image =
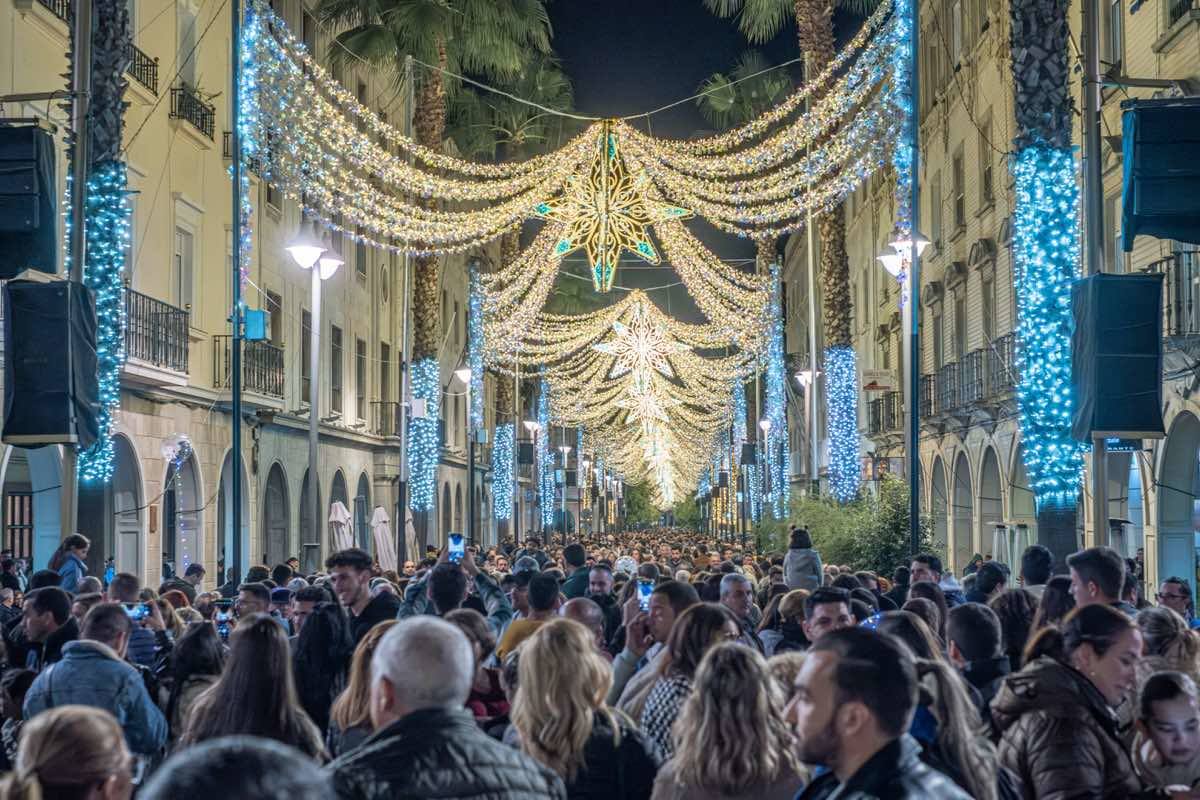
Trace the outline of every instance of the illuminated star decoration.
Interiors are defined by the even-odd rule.
[[[615,361],[609,373],[609,379],[615,379],[632,372],[636,383],[643,383],[652,370],[670,379],[675,376],[668,359],[668,355],[690,351],[688,346],[671,338],[664,326],[652,320],[646,299],[634,304],[628,326],[617,320],[612,325],[615,336],[612,340],[593,345],[594,350],[614,357]]]
[[[644,173],[636,176],[630,173],[619,151],[618,138],[606,121],[601,127],[596,156],[585,172],[579,171],[570,177],[561,196],[538,204],[533,211],[537,217],[567,224],[566,232],[553,248],[554,255],[560,258],[581,247],[585,248],[592,271],[594,287],[598,293],[611,290],[620,253],[623,249],[652,264],[660,264],[659,255],[650,240],[647,228],[654,223],[672,219],[684,219],[693,216],[690,210],[646,199],[645,189],[648,179]]]

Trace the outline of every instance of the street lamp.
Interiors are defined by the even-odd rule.
[[[566,507],[567,485],[567,475],[568,457],[571,447],[564,444],[559,447],[562,453],[562,472],[563,473],[561,506],[563,533],[563,539],[564,547],[567,542],[567,526]]]
[[[312,518],[316,534],[318,553],[323,547],[323,525],[320,502],[318,467],[319,426],[320,422],[318,380],[320,369],[320,310],[322,281],[332,277],[344,261],[334,252],[327,250],[321,242],[307,232],[302,221],[298,235],[286,249],[296,264],[311,273],[310,290],[311,322],[310,326],[309,433],[309,487]]]
[[[529,435],[534,451],[534,462],[531,466],[532,484],[534,496],[538,498],[539,503],[528,504],[530,513],[530,523],[529,530],[533,530],[536,524],[536,520],[534,512],[534,505],[540,505],[540,484],[536,473],[537,467],[536,463],[537,441],[537,436],[540,429],[540,423],[535,420],[527,419],[522,423]]]

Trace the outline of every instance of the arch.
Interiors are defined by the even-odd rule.
[[[353,505],[354,527],[357,546],[370,553],[374,553],[370,526],[371,509],[370,496],[370,480],[364,471],[358,479]]]
[[[89,538],[91,545],[87,561],[88,574],[103,575],[107,559],[113,558],[116,570],[144,577],[143,534],[144,513],[142,509],[143,485],[138,456],[131,440],[124,433],[114,432],[112,437],[113,457],[113,474],[108,482],[81,481],[78,488],[78,505],[77,530]],[[12,510],[18,517],[23,509],[17,504]]]
[[[451,503],[450,486],[447,481],[443,486],[441,509],[441,528],[439,541],[446,541],[447,534],[452,530],[451,523]]]
[[[974,498],[972,488],[972,479],[968,459],[965,451],[960,451],[954,461],[951,517],[952,521],[952,535],[953,549],[950,555],[955,572],[968,563],[973,552]]]
[[[286,560],[291,552],[290,529],[290,509],[287,482],[282,465],[277,461],[271,465],[264,487],[263,497],[262,540],[265,551],[265,562],[269,565],[279,564]]]
[[[1158,578],[1174,575],[1189,577],[1195,573],[1194,530],[1194,516],[1200,508],[1197,498],[1200,494],[1200,463],[1197,458],[1200,451],[1200,420],[1190,412],[1182,412],[1173,419],[1163,447],[1159,471],[1158,496]]]
[[[298,517],[300,525],[301,568],[306,573],[311,574],[320,568],[322,549],[324,545],[324,534],[325,526],[322,520],[313,520],[311,491],[317,491],[317,508],[322,508],[319,484],[312,488],[316,481],[310,481],[310,471],[306,469],[303,476]]]
[[[979,473],[978,503],[979,511],[979,532],[978,539],[984,552],[992,550],[994,534],[997,525],[1005,522],[1003,495],[1003,491],[998,458],[994,449],[988,445],[984,451]],[[1013,565],[1020,554],[1014,554],[1007,552],[993,552],[993,557],[1006,564]]]
[[[4,548],[30,560],[30,567],[36,569],[46,565],[61,540],[60,517],[61,455],[58,447],[46,447],[31,449],[10,446],[5,448],[4,461],[0,469],[0,483],[3,487],[4,511]]]
[[[230,566],[234,566],[234,536],[235,528],[233,502],[234,475],[233,452],[231,448],[224,457],[219,478],[219,490],[217,500],[217,523],[218,561]],[[240,535],[239,558],[242,576],[251,564],[257,563],[252,554],[254,549],[250,540],[250,509],[247,473],[244,460],[239,456],[236,472],[240,485]]]
[[[203,531],[203,512],[204,500],[196,456],[193,451],[182,463],[168,462],[163,482],[162,504],[161,559],[164,573],[169,566],[176,574],[182,574],[191,563],[202,562],[204,550]],[[223,561],[218,559],[219,567],[224,567]]]
[[[462,484],[456,484],[455,488],[454,509],[454,525],[453,530],[457,532],[464,532],[463,499]]]
[[[946,554],[949,561],[948,536],[948,521],[949,499],[947,488],[946,472],[944,463],[941,457],[936,456],[933,463],[930,485],[930,505],[933,522],[933,539],[935,549]]]
[[[340,502],[349,509],[350,505],[348,494],[347,485],[344,474],[340,469],[336,470],[332,481],[330,499],[330,505],[336,502]]]

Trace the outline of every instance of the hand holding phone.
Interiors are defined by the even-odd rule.
[[[451,533],[449,536],[448,559],[453,563],[461,563],[464,557],[465,551],[462,533]]]
[[[654,583],[651,579],[640,578],[638,581],[638,588],[639,606],[642,611],[649,612],[649,603],[650,597],[654,589]]]

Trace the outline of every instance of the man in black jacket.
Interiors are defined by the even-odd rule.
[[[786,713],[796,728],[800,760],[830,769],[806,788],[799,800],[823,800],[835,795],[842,798],[888,798],[892,800],[967,800],[971,797],[946,776],[921,762],[919,745],[907,732],[918,700],[917,674],[912,658],[889,637],[858,627],[829,632],[819,639],[808,652],[794,683],[793,696]]]
[[[352,636],[357,644],[373,626],[383,621],[395,619],[400,608],[400,600],[393,594],[382,592],[372,597],[369,586],[372,575],[372,560],[369,554],[358,548],[350,548],[332,554],[326,561],[326,567],[330,572],[333,589],[339,600],[350,615]]]
[[[487,736],[475,725],[471,712],[464,707],[474,675],[474,652],[465,635],[455,626],[431,615],[418,615],[401,622],[386,633],[378,645],[372,661],[371,714],[374,734],[353,750],[328,765],[339,800],[364,800],[389,797],[423,797],[456,798],[502,797],[508,800],[566,800],[565,787],[558,776],[525,754]]]
[[[979,603],[968,602],[950,610],[947,622],[947,637],[948,655],[951,661],[959,670],[970,686],[978,692],[977,700],[982,720],[990,720],[989,706],[1011,668],[1010,660],[1002,651],[1001,627],[999,619],[992,609]]]
[[[10,663],[22,665],[37,672],[48,665],[61,660],[63,647],[69,642],[79,638],[79,627],[74,617],[70,615],[71,599],[67,592],[55,586],[51,586],[31,591],[25,598],[21,628],[22,636],[12,636],[9,642]]]

